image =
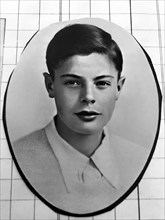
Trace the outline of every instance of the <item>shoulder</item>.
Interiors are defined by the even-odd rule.
[[[19,139],[12,144],[12,148],[16,159],[21,168],[25,169],[29,172],[31,172],[30,169],[34,168],[34,171],[36,167],[41,168],[43,167],[43,164],[50,166],[55,163],[57,163],[56,157],[55,156],[52,150],[52,148],[49,142],[44,128],[33,132],[26,136]]]
[[[44,196],[47,199],[53,202],[57,195],[61,190],[65,191],[65,186],[62,179],[61,172],[58,161],[47,138],[47,136],[44,128],[34,132],[14,142],[12,147],[13,147],[14,154],[20,169],[26,178],[33,187],[38,191],[40,195]]]
[[[114,147],[115,151],[120,155],[120,154],[126,157],[132,156],[136,156],[136,157],[138,156],[145,157],[148,152],[147,148],[131,141],[119,136],[115,135],[111,135],[110,137],[111,142]]]
[[[46,138],[44,129],[40,129],[40,130],[35,131],[13,142],[13,144],[14,146],[23,145],[23,146],[29,144],[38,143],[42,142],[40,141]]]
[[[125,183],[126,185],[129,184],[133,183],[138,177],[142,171],[146,163],[149,156],[149,150],[144,146],[139,145],[131,141],[125,139],[121,137],[114,135],[112,135],[110,139],[113,147],[113,149],[118,166],[119,171],[123,181],[123,185]]]
[[[46,150],[47,148],[47,151],[49,147],[49,143],[46,136],[44,128],[39,130],[35,131],[13,142],[12,147],[13,147],[13,151],[18,155],[24,153],[24,154],[28,153],[29,154],[33,154],[38,153],[38,151]]]

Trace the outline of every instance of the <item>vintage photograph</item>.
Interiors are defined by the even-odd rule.
[[[112,209],[127,197],[139,183],[149,163],[153,153],[160,120],[160,96],[151,61],[145,51],[131,34],[113,23],[99,19],[91,19],[90,18],[53,24],[36,33],[25,47],[20,60],[10,78],[6,92],[5,107],[5,124],[11,150],[18,169],[27,184],[33,192],[49,205],[59,212],[70,215],[93,215]]]

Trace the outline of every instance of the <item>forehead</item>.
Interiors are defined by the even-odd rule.
[[[89,55],[75,55],[70,57],[62,63],[58,69],[56,70],[56,74],[63,75],[61,74],[69,73],[78,75],[84,77],[95,77],[99,75],[106,74],[117,76],[117,71],[113,63],[106,54],[93,53]]]

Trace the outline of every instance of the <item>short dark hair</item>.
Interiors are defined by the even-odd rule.
[[[85,24],[73,24],[65,27],[55,34],[55,35],[48,45],[46,53],[46,63],[50,74],[53,79],[54,77],[55,69],[57,69],[61,63],[65,61],[68,58],[74,55],[88,55],[94,52],[101,54],[105,54],[108,55],[109,59],[114,63],[115,67],[118,72],[118,80],[121,74],[123,63],[123,59],[121,51],[116,42],[112,38],[110,34],[99,28],[93,25]]]

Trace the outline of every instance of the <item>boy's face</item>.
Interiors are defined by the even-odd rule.
[[[119,97],[120,92],[124,83],[124,76],[117,81],[118,72],[115,68],[113,63],[109,61],[108,56],[96,53],[93,53],[87,56],[75,55],[67,59],[59,68],[55,70],[55,74],[54,81],[51,79],[50,75],[46,74],[45,77],[46,84],[49,96],[55,98],[55,101],[57,109],[57,114],[60,119],[68,128],[77,133],[84,134],[93,134],[100,131],[101,132],[103,128],[108,122],[110,120],[114,110],[116,101]]]

